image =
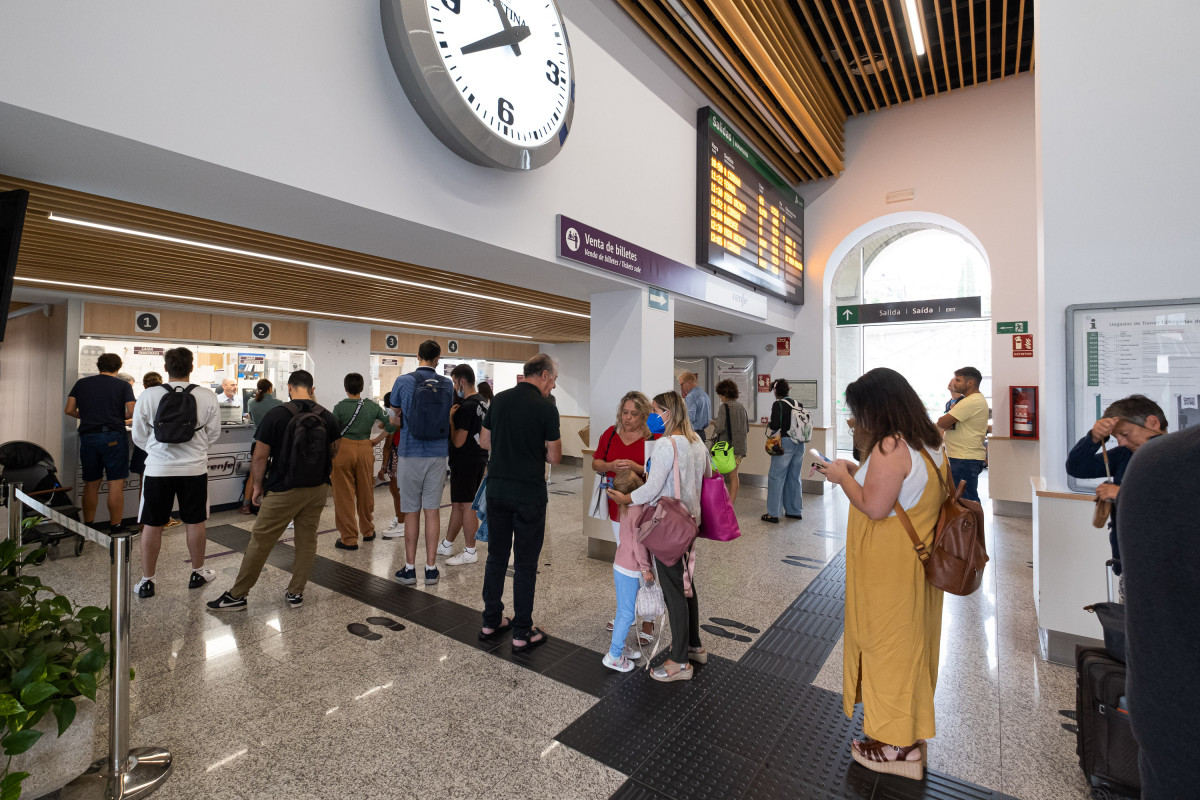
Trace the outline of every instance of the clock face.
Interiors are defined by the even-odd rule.
[[[396,73],[419,114],[435,134],[456,153],[476,163],[511,169],[531,169],[549,161],[562,148],[573,117],[574,79],[570,47],[561,17],[553,0],[381,0],[381,14],[388,48]]]

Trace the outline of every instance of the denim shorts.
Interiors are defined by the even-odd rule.
[[[123,480],[128,477],[130,457],[127,432],[123,431],[97,432],[80,435],[80,463],[84,482],[91,482],[106,478],[110,480]]]

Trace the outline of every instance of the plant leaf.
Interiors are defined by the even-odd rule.
[[[0,695],[0,716],[5,717],[20,713],[26,709],[19,703],[13,695],[8,693]]]
[[[72,698],[68,698],[59,701],[54,704],[54,713],[57,721],[58,729],[57,735],[61,737],[73,721],[76,715],[77,707],[75,702]]]
[[[91,673],[81,673],[76,677],[72,683],[75,689],[81,694],[91,700],[95,700],[97,684],[95,675]]]
[[[15,733],[12,733],[0,739],[0,743],[3,747],[3,751],[5,755],[15,755],[26,752],[42,735],[41,731],[26,729]]]
[[[107,654],[102,647],[90,650],[78,660],[76,667],[78,671],[83,672],[95,673],[102,669],[107,662]]]
[[[44,681],[40,681],[26,685],[21,691],[21,702],[28,707],[31,706],[37,706],[58,693],[58,689],[51,683]]]
[[[29,777],[29,773],[25,772],[13,772],[5,775],[0,781],[0,800],[18,800],[21,792],[21,784],[23,780]]]
[[[35,658],[25,665],[13,678],[12,685],[15,690],[20,690],[30,683],[41,679],[45,664],[45,657]]]

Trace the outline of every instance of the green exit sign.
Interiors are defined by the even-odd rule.
[[[1028,321],[1016,321],[1014,322],[996,322],[996,334],[1021,334],[1029,332]]]
[[[837,306],[837,325],[847,325],[858,324],[859,320],[859,305]]]

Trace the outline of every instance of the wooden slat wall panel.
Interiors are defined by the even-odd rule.
[[[538,346],[533,344],[461,338],[457,337],[428,336],[376,329],[372,329],[370,339],[372,352],[412,355],[416,354],[420,344],[429,339],[436,341],[441,345],[443,358],[451,358],[448,347],[448,340],[452,338],[459,342],[459,351],[457,355],[466,358],[525,362],[538,353]],[[387,348],[386,338],[389,335],[396,335],[398,345],[394,348]]]
[[[124,338],[162,339],[199,342],[212,341],[211,314],[187,311],[161,306],[151,302],[138,305],[121,305],[89,302],[84,304],[83,334]],[[142,312],[154,312],[160,316],[160,326],[157,331],[146,333],[137,328],[135,322],[137,315]]]
[[[243,344],[254,344],[259,343],[269,346],[292,347],[306,348],[308,344],[308,326],[306,322],[293,320],[269,319],[271,326],[271,337],[269,342],[260,342],[253,337],[251,330],[255,318],[248,316],[235,316],[212,314],[211,319],[211,340],[219,342],[227,342]]]

